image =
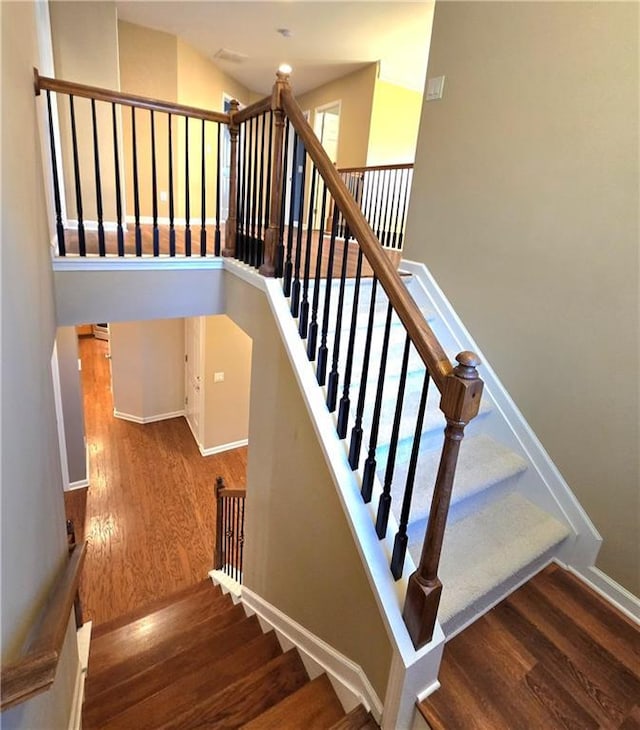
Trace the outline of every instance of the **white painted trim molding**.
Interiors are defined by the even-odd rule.
[[[142,417],[122,412],[114,408],[113,415],[117,418],[139,424],[146,424],[179,417],[184,416],[185,414],[184,410],[177,411],[161,414],[157,414],[152,416]]]
[[[584,568],[577,568],[555,561],[584,582],[604,599],[611,604],[640,627],[640,599],[595,566]]]
[[[258,616],[262,624],[274,629],[284,648],[289,645],[297,648],[312,678],[323,672],[327,673],[346,711],[361,703],[370,711],[378,722],[381,720],[383,706],[373,687],[360,666],[355,663],[246,587],[241,587],[241,600],[247,611]]]
[[[87,231],[98,231],[98,220],[83,220],[83,228]],[[106,232],[117,232],[118,228],[118,224],[117,221],[103,221],[103,230]],[[76,231],[78,228],[78,219],[69,219],[64,221],[64,230]]]
[[[190,228],[200,231],[201,223],[201,217],[190,217]],[[141,225],[153,225],[154,220],[152,216],[140,216],[139,219]],[[170,217],[157,217],[157,224],[163,226],[170,226]],[[182,217],[183,218],[174,217],[174,225],[185,226],[186,224],[186,218]],[[216,218],[205,217],[205,226],[216,226]],[[126,224],[135,224],[135,216],[129,215],[125,217]],[[225,224],[221,220],[221,225]]]
[[[248,445],[248,439],[242,439],[240,440],[207,448],[206,449],[198,444],[200,452],[202,456],[209,456],[227,451]]]
[[[69,730],[81,730],[82,708],[84,697],[84,687],[87,673],[90,642],[92,627],[92,622],[88,621],[76,631],[79,663],[74,688],[69,724]]]
[[[241,600],[242,588],[241,580],[237,581],[235,580],[223,570],[211,570],[208,574],[215,585],[220,586],[223,592],[231,595],[234,604],[237,604]]]
[[[157,257],[148,254],[140,257],[133,256],[119,257],[113,254],[102,257],[96,254],[90,254],[85,257],[74,255],[53,258],[52,265],[54,272],[82,271],[115,271],[130,270],[135,271],[148,270],[152,271],[198,269],[219,270],[225,268],[225,260],[221,257],[209,256],[205,257],[197,256],[186,257],[182,256],[170,257],[167,253]]]
[[[69,483],[65,490],[66,491],[70,491],[79,489],[88,488],[89,486],[89,478],[84,479]]]

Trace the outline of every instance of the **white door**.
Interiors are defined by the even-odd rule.
[[[202,444],[201,426],[202,408],[201,370],[202,366],[201,348],[202,338],[202,329],[204,322],[203,317],[185,318],[185,416],[198,446]]]
[[[337,162],[338,140],[340,121],[340,113],[341,105],[339,101],[331,104],[316,108],[314,130],[328,156],[334,164]],[[320,218],[322,198],[321,190],[321,186],[317,184],[314,203],[314,228],[318,229],[321,223]]]

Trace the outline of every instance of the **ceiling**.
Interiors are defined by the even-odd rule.
[[[209,1],[205,2],[117,0],[119,19],[177,35],[211,59],[224,71],[250,89],[265,95],[270,92],[278,66],[285,62],[293,67],[291,81],[296,93],[300,94],[374,62],[380,62],[380,79],[423,92],[434,3],[430,1],[415,2],[321,1],[291,0],[284,2]],[[221,48],[245,56],[240,62],[212,58]],[[278,29],[289,29],[290,38],[278,33]]]

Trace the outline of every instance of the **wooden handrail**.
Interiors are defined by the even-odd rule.
[[[34,68],[34,85],[36,95],[40,95],[42,90],[49,90],[66,94],[140,108],[209,121],[227,124],[231,121],[230,115],[225,113],[206,110],[199,108],[137,95],[81,84],[40,76],[38,70]]]
[[[271,110],[271,96],[268,96],[253,103],[237,111],[232,114],[232,122],[235,124],[240,124],[263,113]]]
[[[407,331],[415,347],[440,391],[444,391],[446,380],[453,370],[452,364],[382,248],[358,205],[303,115],[291,91],[290,86],[286,85],[281,89],[281,101],[287,116],[304,144],[307,152],[318,170],[349,227],[351,233],[357,240],[397,314]]]
[[[217,492],[217,496],[221,498],[246,498],[246,489],[234,489],[223,487]]]
[[[374,171],[399,170],[402,169],[414,169],[414,163],[400,163],[398,164],[390,164],[370,166],[362,166],[338,168],[339,173],[363,172]]]
[[[28,644],[25,652],[20,659],[3,667],[0,706],[1,711],[18,704],[50,688],[54,680],[71,612],[77,592],[86,552],[86,543],[76,546],[71,554],[64,572],[53,588],[48,601],[40,615],[33,637]]]

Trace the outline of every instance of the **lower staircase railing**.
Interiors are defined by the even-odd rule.
[[[216,506],[216,529],[214,563],[214,569],[222,571],[238,583],[242,582],[244,531],[244,524],[246,489],[230,489],[225,487],[222,477],[218,477],[215,484]]]

